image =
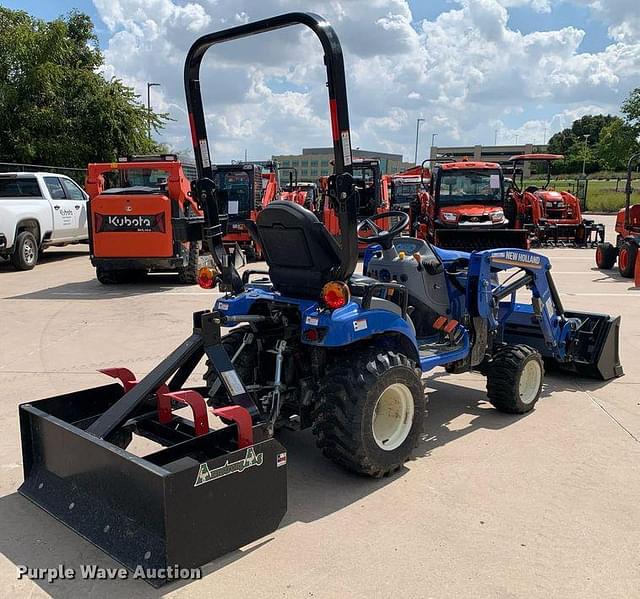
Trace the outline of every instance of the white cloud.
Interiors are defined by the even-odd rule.
[[[533,12],[548,12],[552,4],[546,0],[458,0],[433,20],[416,23],[405,0],[311,0],[304,8],[327,16],[336,29],[344,48],[354,146],[400,152],[412,157],[416,118],[424,117],[423,140],[438,131],[440,143],[491,143],[496,126],[519,141],[532,141],[569,124],[567,115],[587,110],[614,112],[630,89],[640,85],[640,39],[631,10],[638,0],[607,0],[607,21],[615,41],[598,54],[579,51],[586,32],[574,26],[525,34],[509,28],[508,8],[527,5]],[[324,69],[319,43],[303,28],[290,28],[212,48],[202,64],[202,83],[214,160],[223,161],[242,156],[246,147],[253,158],[267,157],[273,153],[298,151],[303,146],[330,145],[330,139]],[[280,13],[302,9],[298,0],[237,0],[232,3],[203,0],[184,2],[177,0],[94,0],[97,10],[112,34],[107,48],[105,74],[119,76],[143,94],[147,80],[163,84],[152,92],[154,106],[171,112],[176,121],[168,126],[163,139],[181,149],[191,143],[184,112],[182,65],[188,48],[198,35]],[[604,0],[572,0],[589,6],[597,15],[604,11]]]

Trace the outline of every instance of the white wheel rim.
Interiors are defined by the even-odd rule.
[[[31,264],[35,258],[35,249],[32,242],[27,239],[23,245],[23,256],[27,264]]]
[[[540,386],[542,375],[539,363],[535,360],[530,360],[525,365],[521,373],[519,383],[519,395],[521,402],[527,405],[532,403],[537,397]]]
[[[411,391],[407,386],[401,383],[395,383],[386,388],[379,397],[374,408],[372,423],[373,436],[377,446],[386,451],[391,451],[399,447],[406,440],[412,427],[414,418],[414,403]]]

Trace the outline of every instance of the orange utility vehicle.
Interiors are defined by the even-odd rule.
[[[602,242],[598,244],[596,252],[596,263],[599,269],[612,269],[617,261],[620,274],[627,278],[635,277],[635,285],[640,287],[640,204],[631,204],[633,168],[640,164],[640,152],[631,156],[628,162],[625,192],[625,206],[617,214],[615,228],[616,234],[616,244]]]
[[[134,156],[118,159],[117,163],[89,163],[85,187],[88,194],[90,257],[99,281],[104,284],[132,282],[140,280],[150,272],[177,272],[181,283],[196,284],[200,242],[188,242],[182,225],[199,223],[203,215],[191,195],[190,184],[177,157],[171,153],[154,156]]]
[[[221,204],[220,211],[228,214],[227,231],[223,239],[225,244],[233,246],[238,244],[244,252],[248,262],[254,261],[261,258],[261,249],[254,244],[244,221],[255,222],[259,212],[278,196],[278,184],[277,169],[273,163],[268,163],[264,165],[253,163],[235,163],[222,165],[212,165],[213,177]]]
[[[603,225],[588,219],[583,218],[580,203],[577,197],[567,191],[557,191],[548,189],[551,178],[551,162],[564,159],[564,155],[533,153],[513,156],[509,159],[513,163],[512,180],[513,184],[510,193],[510,201],[517,227],[529,230],[533,242],[542,245],[570,244],[578,246],[594,245],[604,242],[605,230]],[[547,175],[545,184],[541,187],[533,186],[524,187],[522,166],[526,162],[546,162]]]
[[[439,247],[469,251],[496,248],[528,248],[527,231],[514,228],[505,214],[505,188],[502,168],[498,163],[462,160],[458,162],[452,161],[437,163],[433,168],[429,182],[422,185],[418,192],[418,204],[413,229],[415,235]]]

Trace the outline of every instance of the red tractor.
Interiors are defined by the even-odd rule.
[[[219,196],[222,200],[221,211],[225,211],[228,215],[227,232],[224,237],[225,244],[230,245],[238,244],[244,252],[248,262],[254,261],[261,258],[261,250],[253,242],[244,221],[255,221],[259,212],[277,197],[278,187],[277,172],[275,167],[270,163],[265,167],[252,163],[238,163],[223,165],[213,165],[214,180]]]
[[[361,221],[377,214],[388,212],[390,208],[390,188],[388,178],[381,175],[380,163],[378,159],[353,159],[353,168],[354,189],[358,196],[357,218]],[[321,199],[320,208],[323,224],[335,236],[340,235],[338,216],[334,208],[335,202],[331,197],[328,185],[329,177],[321,177],[319,181],[320,185]],[[364,230],[360,232],[361,237],[366,237],[374,231]],[[359,243],[359,250],[364,251],[367,243]]]
[[[638,258],[640,243],[640,204],[631,205],[632,185],[632,170],[640,161],[640,153],[632,155],[628,162],[625,192],[625,207],[618,212],[616,219],[615,230],[617,234],[615,246],[607,242],[598,243],[596,251],[596,265],[602,269],[612,269],[617,261],[620,274],[624,277],[630,278],[636,276],[636,286],[640,286],[640,262]]]
[[[202,214],[191,194],[191,185],[175,155],[165,154],[154,156],[134,156],[122,158],[113,163],[89,163],[85,187],[89,197],[89,231],[91,264],[95,267],[98,280],[105,285],[140,281],[150,272],[176,272],[181,282],[195,284],[198,264],[199,243],[187,241],[185,226],[196,225],[202,221]]]
[[[278,167],[278,174],[284,171],[288,173],[288,184],[281,184],[280,199],[285,200],[292,201],[316,213],[319,193],[317,184],[312,182],[298,182],[296,167]]]
[[[536,243],[541,245],[548,244],[560,245],[569,243],[578,246],[595,246],[598,241],[604,242],[604,225],[583,218],[580,203],[577,197],[567,191],[557,191],[548,189],[551,178],[551,165],[553,161],[564,159],[564,155],[552,154],[523,154],[509,158],[513,165],[512,178],[513,183],[509,196],[512,211],[511,215],[515,222],[516,227],[528,230]],[[524,187],[523,169],[518,167],[526,162],[545,162],[547,167],[547,178],[543,187],[532,186]]]
[[[422,184],[418,192],[413,227],[414,235],[443,248],[469,251],[503,247],[528,248],[527,232],[513,227],[506,215],[505,204],[504,178],[501,166],[497,163],[462,160],[458,162],[439,162],[434,166],[429,181],[425,182],[425,160],[422,165]]]

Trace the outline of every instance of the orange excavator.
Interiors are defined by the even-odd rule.
[[[196,284],[200,242],[189,241],[185,229],[202,221],[202,213],[191,195],[190,184],[177,157],[171,154],[150,156],[133,156],[121,158],[116,162],[89,164],[85,187],[90,199],[88,204],[89,222],[90,258],[99,281],[104,284],[138,282],[150,272],[177,272],[181,283]]]

